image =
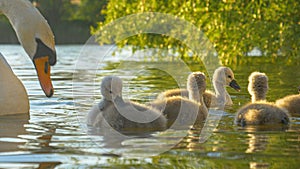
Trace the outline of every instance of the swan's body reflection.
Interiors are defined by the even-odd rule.
[[[39,148],[35,150],[44,153],[48,153],[51,148],[50,144],[52,137],[56,130],[55,128],[48,128],[48,131],[43,133],[39,136],[37,136],[36,140],[32,141],[23,136],[30,135],[30,133],[28,130],[32,124],[29,123],[30,118],[29,114],[25,113],[24,114],[20,114],[8,115],[0,116],[0,155],[4,158],[11,159],[9,153],[14,152],[23,151],[27,149],[30,149],[32,145]],[[54,168],[62,162],[56,161],[47,162],[47,160],[44,162],[35,162],[34,157],[31,162],[33,166],[37,166],[36,163],[38,163],[38,168]],[[27,159],[26,155],[19,155],[18,159],[21,165],[22,161]]]
[[[19,145],[25,144],[26,140],[19,137],[20,135],[24,135],[26,134],[26,130],[24,126],[24,125],[29,123],[29,114],[25,113],[24,114],[20,114],[10,115],[0,116],[0,137],[1,141],[0,148],[0,152],[11,152],[18,151],[19,149]],[[21,139],[16,139],[16,138],[20,138]]]

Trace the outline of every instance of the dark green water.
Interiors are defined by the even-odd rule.
[[[190,168],[299,168],[300,164],[299,158],[300,150],[300,117],[293,117],[290,125],[287,129],[280,126],[265,128],[252,127],[244,128],[236,126],[233,122],[236,110],[251,100],[247,90],[248,77],[251,72],[256,71],[265,72],[269,78],[269,90],[267,100],[273,101],[287,95],[297,93],[297,88],[300,84],[300,70],[299,65],[293,64],[288,65],[262,58],[249,58],[247,62],[232,65],[228,65],[234,71],[236,79],[242,88],[241,93],[229,88],[227,90],[230,94],[234,103],[233,107],[226,109],[218,126],[205,143],[199,143],[199,128],[189,131],[186,137],[184,132],[172,131],[157,133],[147,140],[133,139],[123,141],[117,146],[115,138],[105,138],[101,136],[86,134],[86,127],[84,123],[84,116],[92,106],[98,102],[101,97],[99,91],[101,80],[103,76],[112,74],[120,76],[124,82],[124,89],[123,94],[125,98],[145,103],[155,99],[156,95],[164,90],[178,87],[177,78],[184,81],[184,77],[179,76],[175,78],[166,73],[171,70],[177,74],[184,73],[182,67],[173,62],[140,59],[132,59],[125,54],[118,57],[107,57],[98,64],[96,70],[90,65],[77,65],[81,46],[74,45],[57,47],[58,63],[53,69],[53,82],[56,89],[54,97],[50,98],[45,98],[40,88],[34,73],[33,67],[20,46],[1,45],[0,50],[6,57],[16,73],[24,84],[29,94],[31,107],[30,116],[18,115],[7,117],[0,117],[1,128],[0,133],[0,168],[36,168],[40,167],[59,168]],[[191,60],[186,62],[191,71],[206,71],[197,63]],[[157,70],[160,66],[169,71]],[[165,151],[159,152],[166,147],[162,146],[171,146]],[[108,53],[97,53],[104,56]],[[212,85],[208,82],[208,88]],[[177,144],[175,140],[180,140]],[[107,48],[103,48],[104,52]]]

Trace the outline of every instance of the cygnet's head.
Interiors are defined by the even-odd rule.
[[[253,72],[249,77],[248,92],[249,92],[251,96],[255,96],[256,100],[256,101],[261,100],[265,100],[266,95],[269,87],[268,86],[268,78],[265,73],[257,72]]]
[[[213,82],[215,83],[219,83],[225,86],[229,86],[238,91],[241,89],[237,82],[234,78],[234,74],[232,70],[230,68],[226,67],[220,67],[216,69],[213,75]]]
[[[201,93],[204,93],[206,89],[206,77],[204,73],[200,72],[192,72],[188,77],[187,83],[187,87],[189,91],[192,90],[196,89],[197,90]]]
[[[122,82],[121,78],[120,78],[116,76],[107,76],[103,78],[101,85],[101,93],[106,100],[108,100],[112,101],[117,97],[119,96],[120,98],[122,95]]]

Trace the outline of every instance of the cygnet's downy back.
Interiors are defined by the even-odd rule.
[[[276,101],[276,105],[283,108],[287,109],[289,113],[293,116],[300,116],[300,85],[298,88],[299,94],[295,94],[286,96],[285,97],[280,99]]]

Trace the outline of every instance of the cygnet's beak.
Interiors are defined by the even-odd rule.
[[[229,86],[233,88],[234,89],[239,92],[241,89],[236,80],[234,79],[230,82]]]
[[[43,56],[45,57],[39,57],[34,59],[33,62],[35,66],[40,84],[44,92],[47,97],[51,97],[53,95],[54,91],[51,80],[50,75],[50,67],[49,60],[48,56]]]

